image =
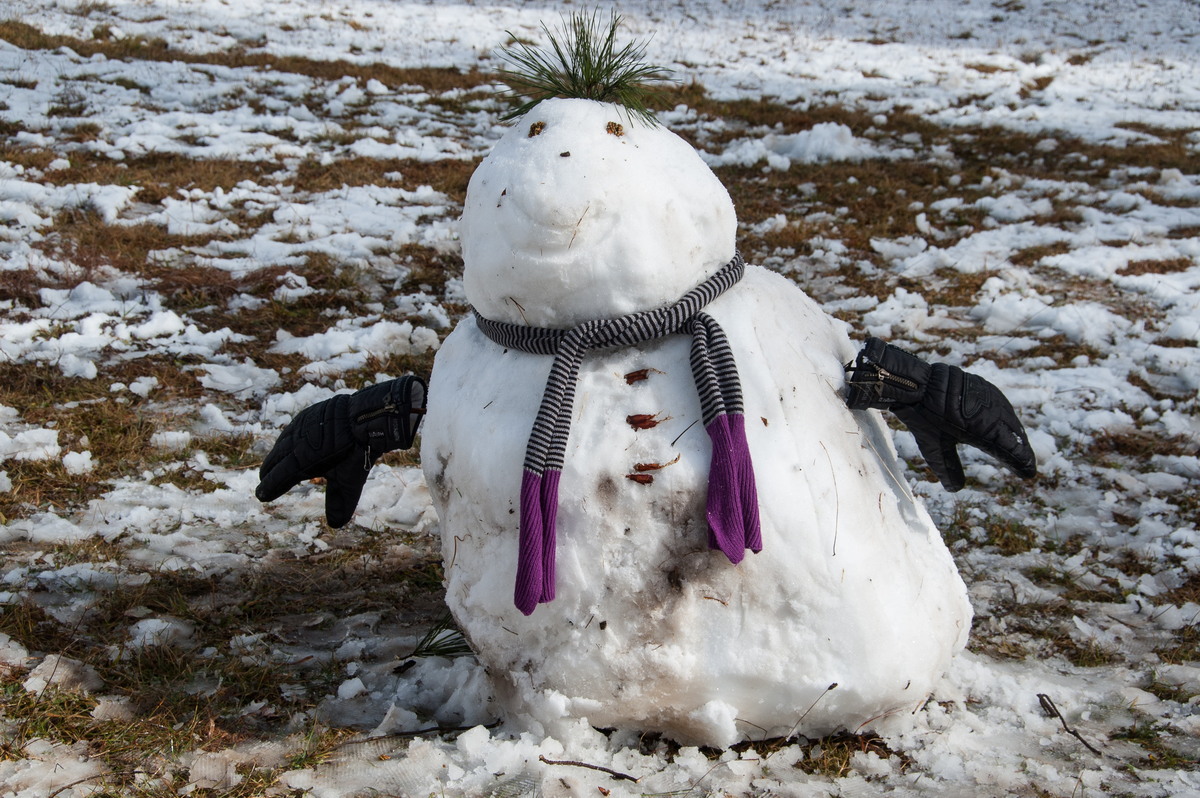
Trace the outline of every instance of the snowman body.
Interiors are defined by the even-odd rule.
[[[548,730],[583,717],[594,726],[662,732],[683,743],[727,746],[741,739],[849,729],[923,702],[968,634],[971,612],[964,586],[934,524],[910,493],[880,415],[849,411],[842,400],[843,368],[856,351],[844,328],[787,279],[750,265],[741,281],[704,308],[723,328],[737,360],[758,494],[764,548],[735,565],[707,545],[705,503],[711,450],[689,364],[689,339],[675,334],[632,347],[591,352],[580,370],[559,493],[556,598],[525,617],[513,604],[523,458],[552,358],[504,348],[483,335],[472,317],[460,323],[436,355],[421,459],[441,523],[448,605],[490,674],[503,708]],[[543,102],[501,140],[471,180],[462,226],[467,297],[484,317],[557,328],[669,304],[732,257],[736,220],[727,194],[690,146],[665,130],[632,122],[616,107],[577,99]]]

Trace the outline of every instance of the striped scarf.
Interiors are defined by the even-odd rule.
[[[527,446],[522,483],[519,546],[515,598],[516,607],[529,616],[538,604],[553,600],[555,592],[555,546],[559,480],[563,468],[578,373],[585,353],[593,350],[632,345],[674,334],[689,334],[692,339],[690,364],[700,400],[703,422],[712,442],[706,513],[709,547],[721,550],[732,563],[739,563],[746,550],[762,550],[756,487],[745,432],[741,388],[733,355],[722,327],[701,309],[740,280],[744,272],[744,260],[737,252],[729,263],[670,306],[631,314],[616,319],[587,321],[569,329],[540,328],[488,320],[473,310],[477,326],[490,339],[501,346],[535,354],[555,356]]]

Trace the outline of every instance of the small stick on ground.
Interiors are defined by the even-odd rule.
[[[476,727],[468,726],[459,727],[431,727],[417,730],[398,732],[372,737],[358,737],[336,744],[333,749],[339,749],[351,746],[370,742],[371,743],[393,739],[397,740],[433,734],[456,734],[468,731]],[[500,721],[495,721],[483,726],[487,729],[495,729],[500,725]]]
[[[1070,727],[1065,719],[1050,697],[1048,695],[1039,693],[1037,696],[1041,706],[1048,716],[1058,718],[1062,725],[1063,730],[1077,739],[1090,751],[1097,756],[1102,756],[1101,752],[1086,741],[1077,731]]]
[[[547,759],[544,755],[539,755],[539,761],[549,765],[558,765],[580,767],[599,771],[607,774],[618,780],[627,780],[637,783],[639,779],[624,773],[619,772],[606,767],[578,761],[560,761]]]
[[[831,691],[837,688],[838,684],[835,681],[822,691],[804,712],[797,721],[787,735],[781,738],[778,746],[767,754],[763,759],[768,759],[781,749],[792,737],[808,715],[822,699]]]
[[[126,771],[128,772],[108,773],[104,773],[92,775],[61,786],[47,795],[47,798],[54,798],[64,792],[94,779],[109,777],[133,777],[138,775],[138,771]]]

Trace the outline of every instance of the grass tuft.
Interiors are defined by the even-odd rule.
[[[804,757],[795,763],[794,767],[808,774],[834,779],[842,778],[850,774],[854,755],[858,753],[873,753],[881,759],[890,760],[896,764],[900,772],[906,770],[913,761],[904,753],[892,750],[881,737],[873,733],[860,733],[840,732],[817,739],[793,738],[773,738],[736,744],[730,749],[742,754],[751,750],[756,752],[766,761],[784,746],[798,744],[804,749]],[[714,758],[722,752],[712,749],[705,749]]]
[[[1113,739],[1128,741],[1138,746],[1146,753],[1140,765],[1145,768],[1155,770],[1194,770],[1198,763],[1197,758],[1184,755],[1167,744],[1168,730],[1166,726],[1150,721],[1144,721],[1121,729],[1112,735]]]
[[[616,35],[622,19],[613,11],[606,22],[601,21],[598,11],[587,12],[579,11],[564,19],[557,33],[543,24],[548,41],[548,49],[539,49],[515,38],[513,45],[501,50],[500,55],[511,67],[501,70],[501,78],[508,84],[513,95],[526,100],[503,117],[511,120],[522,116],[543,100],[556,97],[585,99],[621,105],[635,117],[651,125],[658,123],[649,107],[654,98],[654,86],[669,79],[670,70],[642,62],[647,42],[630,42],[618,48]]]
[[[437,656],[449,658],[472,655],[472,650],[461,631],[455,626],[453,616],[448,611],[436,624],[431,627],[414,648],[411,657],[426,657]]]

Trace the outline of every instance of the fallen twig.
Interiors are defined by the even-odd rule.
[[[1043,710],[1051,717],[1056,717],[1061,722],[1063,730],[1077,739],[1090,751],[1094,754],[1098,756],[1102,755],[1100,751],[1086,741],[1077,731],[1070,727],[1065,719],[1050,697],[1048,695],[1039,693],[1037,696]]]
[[[580,767],[599,771],[607,774],[618,780],[627,780],[637,783],[639,779],[624,773],[619,772],[603,766],[577,761],[560,761],[547,759],[544,755],[540,755],[539,759],[542,763],[550,765],[559,765]]]
[[[66,791],[92,780],[111,777],[131,777],[137,775],[138,771],[126,771],[115,773],[104,773],[92,775],[61,786],[47,795],[47,798],[53,798]]]
[[[784,746],[792,737],[808,715],[822,698],[831,691],[837,688],[838,684],[835,681],[822,691],[813,701],[796,722],[790,731],[780,741],[779,746],[767,753],[764,759],[768,759]]]
[[[439,726],[410,731],[395,732],[374,737],[357,738],[348,740],[333,746],[335,750],[351,746],[393,739],[402,739],[433,734],[447,734],[462,733],[477,727],[475,726],[447,727]],[[495,721],[490,724],[482,725],[487,729],[494,729],[500,725],[500,721]]]

